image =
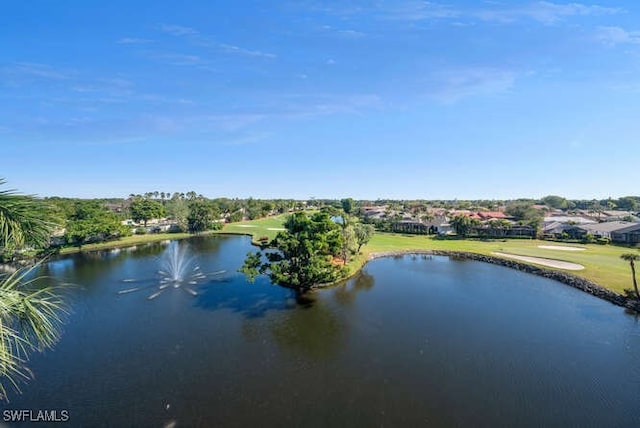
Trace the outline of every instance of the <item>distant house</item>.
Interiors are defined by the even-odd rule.
[[[620,221],[611,221],[609,222],[579,225],[575,227],[584,234],[590,233],[597,238],[608,238],[615,242],[619,242],[614,240],[614,235],[618,238],[627,233],[631,233],[637,230],[640,230],[640,224]],[[622,232],[629,230],[631,232]],[[623,235],[618,235],[620,233]]]
[[[406,217],[400,221],[396,222],[392,225],[392,231],[400,233],[429,234],[446,234],[452,231],[451,227],[448,223],[447,217],[442,215],[433,216],[433,219],[426,221],[421,221],[411,218]]]
[[[386,206],[368,206],[362,208],[363,215],[367,218],[374,220],[380,220],[384,218],[386,214]]]
[[[627,211],[617,210],[607,210],[609,211],[604,211],[602,212],[602,216],[605,221],[609,221],[624,220],[628,217],[632,216],[632,213]]]
[[[640,223],[634,223],[625,227],[611,232],[611,238],[613,242],[623,243],[628,244],[636,244],[640,243]]]
[[[421,234],[425,234],[429,233],[429,228],[424,224],[416,221],[404,219],[400,221],[393,223],[391,229],[393,232],[402,233]]]
[[[544,224],[557,222],[571,224],[594,224],[598,222],[595,220],[581,216],[547,216],[549,217],[544,217],[543,222]]]
[[[498,211],[489,211],[487,212],[478,212],[477,215],[480,219],[484,220],[497,219],[505,219],[509,218],[505,215],[505,213]]]
[[[575,229],[575,225],[564,222],[553,221],[555,222],[544,223],[543,229],[542,231],[544,235],[549,235],[558,238],[564,233],[568,234]]]

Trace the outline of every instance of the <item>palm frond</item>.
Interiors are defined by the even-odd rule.
[[[53,346],[59,339],[60,326],[63,321],[63,316],[69,312],[63,300],[61,291],[66,285],[40,287],[41,283],[49,278],[35,275],[36,271],[39,267],[40,263],[28,268],[20,269],[10,274],[0,277],[0,399],[7,396],[8,386],[19,392],[19,383],[32,377],[31,373],[26,366],[29,354],[35,351],[42,351]]]
[[[50,220],[49,211],[43,201],[31,195],[25,195],[19,194],[13,189],[2,189],[0,192],[0,248],[13,248],[22,246],[26,244],[31,244],[42,246],[47,244],[51,233],[56,224]],[[6,183],[5,179],[0,179],[0,187]]]

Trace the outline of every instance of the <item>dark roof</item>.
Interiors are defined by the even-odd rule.
[[[631,226],[638,226],[638,223],[633,223],[621,221],[613,221],[611,222],[600,223],[592,224],[583,224],[576,226],[580,229],[588,231],[601,232],[609,232],[607,233],[615,232],[619,233],[621,230],[629,228]]]
[[[636,232],[636,231],[640,232],[640,223],[632,223],[628,225],[628,226],[615,231],[615,233],[625,233]]]

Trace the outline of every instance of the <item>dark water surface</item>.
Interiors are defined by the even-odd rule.
[[[249,285],[237,271],[251,246],[247,237],[212,237],[179,242],[188,245],[198,267],[209,276],[190,287],[199,294],[195,297],[181,288],[169,287],[151,301],[148,297],[158,291],[160,258],[169,245],[154,244],[136,249],[78,255],[50,263],[46,273],[83,286],[70,292],[72,309],[62,339],[53,351],[33,356],[30,365],[36,376],[3,408],[18,409],[68,409],[71,426],[161,427],[173,423],[178,427],[257,426],[263,427],[300,426],[325,427],[356,426],[553,426],[640,427],[640,324],[622,309],[554,281],[489,264],[438,257],[408,256],[375,260],[346,285],[317,293],[314,299],[300,304],[289,291],[269,284],[264,277]],[[134,286],[143,289],[127,294],[117,293]]]

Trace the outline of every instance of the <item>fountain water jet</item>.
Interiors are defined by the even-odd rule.
[[[181,245],[176,241],[172,241],[166,251],[160,259],[160,269],[157,271],[160,276],[159,284],[150,288],[155,291],[146,298],[149,300],[153,300],[162,294],[167,288],[179,288],[188,294],[195,296],[199,294],[189,286],[201,284],[208,278],[217,276],[225,273],[227,271],[222,270],[209,273],[203,273],[199,266],[194,266],[194,259],[190,254],[187,245]],[[147,287],[136,287],[118,291],[118,294],[126,294],[145,289],[150,289]],[[123,282],[129,283],[138,281],[135,279],[124,279]]]

